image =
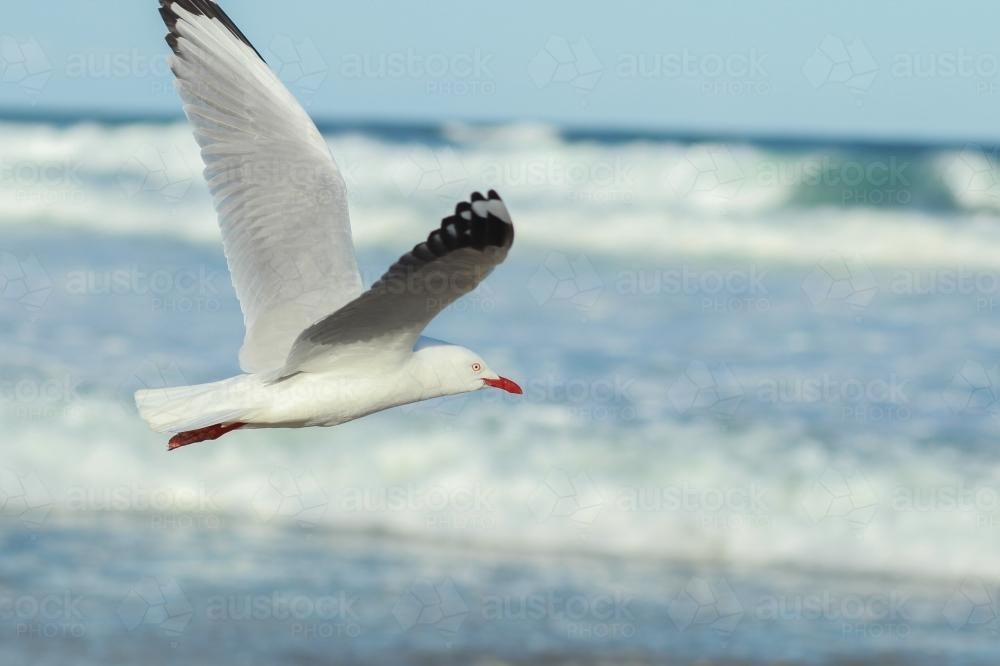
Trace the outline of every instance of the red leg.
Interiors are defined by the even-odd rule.
[[[169,440],[168,447],[169,451],[198,442],[215,440],[227,433],[247,425],[241,422],[226,424],[218,424],[199,429],[184,432],[176,434]]]

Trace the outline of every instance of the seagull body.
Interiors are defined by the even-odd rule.
[[[205,175],[217,210],[228,264],[244,315],[246,334],[239,358],[243,374],[210,384],[140,390],[135,397],[141,415],[156,431],[174,433],[169,449],[216,438],[240,428],[332,426],[399,405],[491,387],[521,394],[517,384],[494,373],[478,355],[463,347],[420,336],[427,323],[454,301],[475,288],[506,256],[514,237],[511,217],[497,192],[475,193],[423,241],[402,257],[370,288],[364,291],[353,248],[345,182],[317,127],[240,30],[213,0],[161,0],[160,12],[166,24],[178,90],[206,166]]]

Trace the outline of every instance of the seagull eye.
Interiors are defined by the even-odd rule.
[[[482,371],[482,366],[480,363],[476,362],[471,365],[471,366],[474,373],[478,373]]]

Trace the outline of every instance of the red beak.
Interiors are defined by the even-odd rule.
[[[500,376],[498,379],[483,379],[483,382],[488,386],[506,391],[513,394],[524,394],[520,386],[511,380]]]

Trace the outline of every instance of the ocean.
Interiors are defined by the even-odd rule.
[[[391,410],[331,429],[246,431],[168,454],[165,436],[151,432],[137,416],[130,396],[137,389],[209,381],[233,375],[243,332],[196,146],[183,121],[22,119],[0,121],[0,639],[3,664],[318,663],[397,664],[995,664],[999,662],[1000,474],[997,365],[1000,355],[1000,191],[995,147],[664,135],[557,129],[545,126],[321,126],[349,184],[356,247],[367,284],[474,190],[496,189],[505,198],[518,232],[510,257],[481,286],[436,319],[426,333],[470,347],[526,389],[523,397],[490,390]]]

